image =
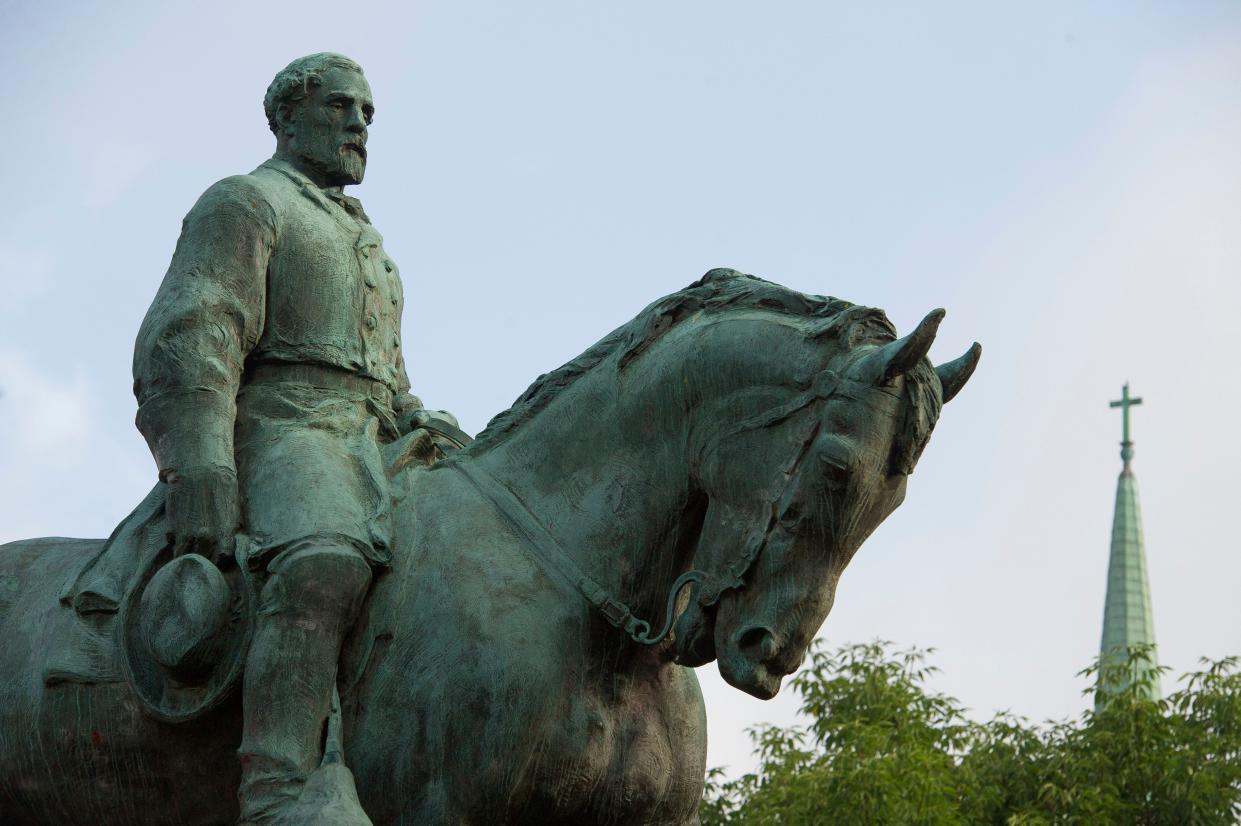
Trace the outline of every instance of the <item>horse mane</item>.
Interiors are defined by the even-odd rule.
[[[559,368],[538,377],[508,409],[494,416],[467,451],[473,453],[486,449],[547,407],[562,391],[610,357],[618,354],[617,370],[625,368],[680,322],[696,314],[733,310],[764,310],[805,321],[808,337],[837,339],[847,349],[862,343],[882,343],[896,339],[896,330],[882,311],[828,296],[805,294],[729,268],[712,269],[685,288],[653,302],[632,319]],[[936,378],[934,395],[927,392],[928,381],[936,375],[927,363],[911,371],[906,391],[912,401],[894,447],[893,466],[905,473],[916,461],[938,416],[940,395]],[[934,401],[933,410],[928,409],[927,401]]]

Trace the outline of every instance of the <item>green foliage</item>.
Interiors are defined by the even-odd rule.
[[[1163,700],[1152,699],[1161,673],[1149,648],[1136,648],[1115,657],[1105,657],[1081,673],[1095,684],[1097,706],[1074,721],[1035,725],[1006,713],[982,724],[969,721],[957,700],[928,690],[927,650],[896,651],[890,643],[877,642],[829,651],[817,645],[792,685],[801,697],[806,725],[783,728],[768,725],[751,731],[760,765],[757,772],[730,781],[717,769],[709,773],[700,815],[703,826],[810,826],[836,823],[1025,826],[1088,824],[1092,826],[1211,826],[1237,823],[1241,813],[1241,678],[1236,657],[1203,662],[1202,670],[1184,676],[1182,688]]]

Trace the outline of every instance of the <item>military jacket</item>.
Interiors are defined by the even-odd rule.
[[[136,342],[133,368],[135,393],[139,403],[137,422],[155,457],[163,479],[173,469],[209,466],[234,468],[233,441],[237,394],[248,368],[263,363],[313,364],[337,368],[381,382],[393,391],[396,411],[420,403],[412,396],[401,350],[400,327],[403,297],[398,271],[356,198],[331,197],[287,162],[272,158],[250,174],[225,178],[208,189],[187,215],[169,268],[144,320]]]

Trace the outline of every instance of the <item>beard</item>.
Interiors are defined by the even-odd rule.
[[[341,185],[349,184],[353,185],[360,184],[364,178],[366,166],[365,148],[357,144],[350,144],[341,147],[337,152],[338,170],[343,180]]]
[[[318,173],[328,186],[343,186],[360,184],[364,177],[366,166],[366,150],[357,136],[321,135],[309,135],[307,140],[294,139],[290,146],[291,151]]]

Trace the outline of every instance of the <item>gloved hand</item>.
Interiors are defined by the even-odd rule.
[[[454,427],[460,427],[458,420],[450,412],[439,410],[431,410],[419,407],[407,409],[401,412],[398,424],[401,433],[408,433],[423,426],[430,417],[450,422]]]
[[[217,565],[233,558],[237,531],[240,523],[240,500],[236,472],[232,468],[217,466],[201,467],[167,471],[161,476],[168,487],[166,495],[167,537],[172,544],[174,557],[196,552]]]

